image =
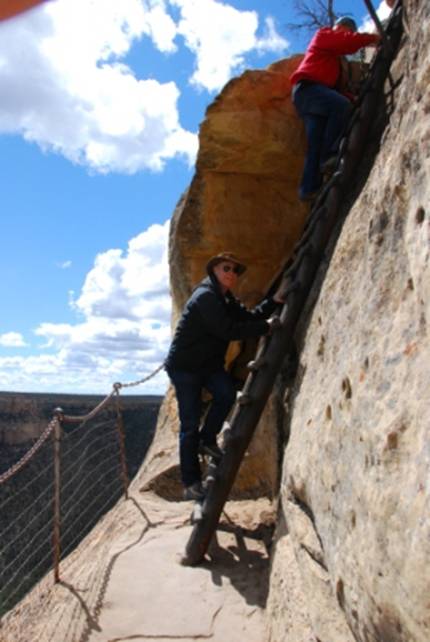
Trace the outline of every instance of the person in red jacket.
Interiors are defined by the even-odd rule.
[[[304,122],[308,147],[299,192],[300,200],[313,200],[322,184],[322,173],[333,165],[341,135],[350,114],[352,106],[350,99],[335,90],[340,74],[341,56],[354,53],[365,46],[376,46],[380,40],[379,34],[358,33],[355,21],[347,16],[337,20],[333,28],[322,28],[318,30],[309,45],[302,61],[290,79],[293,86],[292,99],[298,113]]]

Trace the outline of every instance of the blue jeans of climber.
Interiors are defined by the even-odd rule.
[[[300,199],[305,199],[320,188],[322,182],[321,167],[329,158],[336,154],[340,139],[349,117],[352,107],[351,102],[344,96],[335,90],[321,84],[305,81],[300,81],[294,87],[292,96],[297,112],[304,122],[307,140],[307,150],[302,178],[299,190]]]
[[[176,391],[180,423],[180,464],[182,481],[185,486],[189,486],[201,480],[201,472],[198,458],[199,442],[209,445],[214,445],[218,434],[234,403],[236,395],[236,390],[232,379],[229,374],[222,369],[212,373],[194,372],[169,369],[167,371]],[[209,391],[213,398],[201,429],[199,431],[202,411],[202,388]]]

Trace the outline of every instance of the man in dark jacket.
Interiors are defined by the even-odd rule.
[[[365,46],[376,46],[380,40],[379,34],[358,33],[355,21],[347,16],[337,19],[334,27],[319,29],[309,45],[304,58],[291,77],[293,103],[304,122],[308,145],[303,174],[299,191],[300,200],[312,200],[316,195],[322,183],[322,173],[333,166],[341,135],[350,114],[352,106],[350,99],[337,91],[336,86],[341,72],[341,56],[354,53]]]
[[[264,301],[250,312],[232,293],[238,278],[247,268],[232,253],[222,253],[210,259],[207,265],[208,276],[194,290],[186,305],[177,326],[165,364],[167,372],[176,390],[180,422],[180,464],[182,481],[185,487],[184,495],[185,499],[202,499],[203,493],[198,453],[203,453],[218,459],[223,455],[215,439],[235,401],[236,391],[232,378],[225,370],[224,364],[226,352],[230,341],[256,337],[269,333],[275,323],[273,319],[266,320],[283,300],[275,296]],[[201,397],[203,388],[211,392],[212,402],[201,428],[200,423],[202,407]]]

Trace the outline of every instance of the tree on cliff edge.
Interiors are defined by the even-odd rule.
[[[337,17],[338,17],[334,11],[334,0],[294,0],[294,8],[298,18],[298,22],[290,23],[286,26],[290,29],[297,30],[304,29],[311,32],[324,26],[333,25]]]

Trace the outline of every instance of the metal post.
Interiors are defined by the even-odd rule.
[[[54,428],[53,435],[54,457],[54,475],[53,522],[53,555],[54,577],[55,584],[60,581],[59,571],[61,554],[61,423],[63,415],[62,409],[58,408],[54,412]]]
[[[115,397],[116,403],[118,436],[119,442],[120,456],[121,474],[124,490],[125,499],[128,499],[128,488],[130,483],[128,474],[125,450],[125,435],[122,412],[121,409],[119,387],[120,389],[120,384],[115,384],[114,386],[116,394]]]

